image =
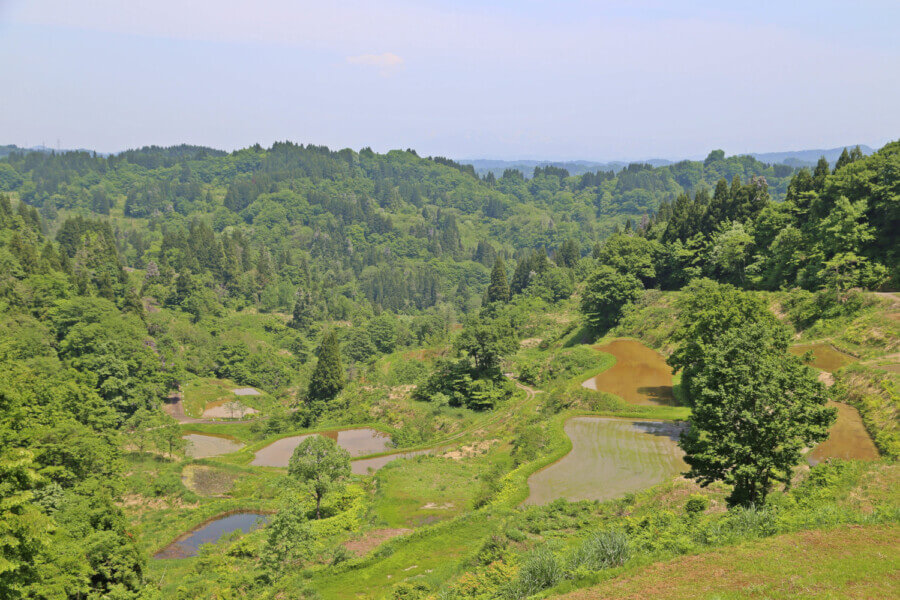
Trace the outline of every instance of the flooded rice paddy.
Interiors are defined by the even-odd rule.
[[[386,434],[371,428],[362,428],[286,437],[276,441],[257,451],[251,465],[258,466],[281,467],[287,467],[289,460],[297,446],[305,439],[313,435],[322,435],[334,440],[341,447],[347,450],[352,457],[362,456],[384,452],[390,449],[390,437]]]
[[[192,557],[197,555],[202,544],[216,543],[223,537],[239,530],[245,533],[253,530],[265,524],[269,518],[267,514],[251,511],[239,511],[218,517],[183,535],[155,554],[153,559],[168,559]]]
[[[837,419],[830,432],[828,439],[817,446],[807,455],[808,462],[813,465],[830,458],[847,459],[873,460],[879,457],[878,451],[866,430],[858,411],[850,405],[829,401],[827,405],[838,409]]]
[[[583,383],[583,387],[617,395],[629,403],[640,405],[675,405],[675,400],[672,389],[672,371],[661,354],[637,341],[629,340],[616,340],[595,349],[615,356],[616,362],[612,367]]]
[[[575,417],[566,422],[564,430],[572,442],[572,451],[557,462],[534,474],[528,480],[530,492],[526,504],[544,505],[560,497],[570,500],[608,500],[664,482],[687,470],[687,466],[683,460],[683,453],[676,444],[684,426],[670,422],[592,417]]]
[[[187,442],[185,449],[185,454],[191,458],[204,458],[223,455],[233,452],[243,448],[244,444],[229,436],[218,434],[212,434],[196,432],[189,432],[181,437]]]
[[[818,369],[829,372],[833,372],[858,360],[854,357],[838,350],[831,345],[826,343],[819,343],[817,344],[808,344],[796,345],[789,348],[789,353],[799,356],[803,356],[807,351],[812,351],[813,355],[813,361],[809,364]]]
[[[356,460],[351,462],[351,469],[353,474],[364,475],[376,471],[392,461],[403,458],[408,458],[433,453],[430,449],[406,452],[387,455],[365,459]]]

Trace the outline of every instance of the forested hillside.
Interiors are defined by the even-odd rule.
[[[826,439],[834,417],[813,371],[786,354],[793,338],[842,344],[859,359],[888,359],[897,352],[893,301],[868,293],[900,285],[900,141],[867,156],[846,150],[836,164],[798,170],[714,151],[703,161],[572,175],[558,167],[537,168],[529,180],[518,170],[478,177],[471,166],[405,151],[339,150],[286,143],[227,152],[193,146],[149,147],[103,158],[86,152],[8,154],[0,165],[0,598],[285,597],[344,597],[354,569],[371,574],[381,595],[421,599],[445,589],[451,598],[522,597],[626,563],[628,553],[608,562],[588,557],[543,583],[524,580],[531,550],[569,557],[567,548],[537,545],[579,527],[605,527],[620,514],[649,515],[649,526],[629,521],[630,548],[638,562],[736,541],[750,528],[757,538],[819,525],[819,502],[842,502],[866,478],[893,474],[891,467],[827,466],[795,492],[785,488],[776,512],[753,512],[775,485],[788,484],[804,450]],[[712,486],[723,520],[698,499],[683,518],[653,516],[675,500],[653,494],[619,504],[554,504],[517,513],[531,474],[565,454],[564,417],[586,413],[692,421],[695,432],[713,425],[703,403],[726,398],[738,371],[775,401],[777,436],[791,436],[759,479],[718,474],[700,437],[683,443],[696,480],[733,484],[732,494]],[[666,353],[679,378],[662,406],[638,407],[580,383],[613,365],[589,343],[615,335],[637,338]],[[209,573],[182,558],[170,572],[148,558],[183,529],[239,508],[276,515],[263,531],[207,556]],[[837,376],[841,398],[857,407],[881,454],[893,461],[897,451],[896,382],[891,370],[864,371]],[[282,464],[257,463],[257,453],[285,436],[366,427],[387,445],[352,457],[411,451],[383,472],[350,471],[351,460],[314,435]],[[417,544],[427,545],[437,560],[445,546],[454,564],[399,588],[400,561],[417,555]],[[351,557],[351,532],[418,529],[406,545]],[[225,457],[185,455],[188,435],[224,435],[239,447]],[[835,516],[833,523],[892,522],[890,509]],[[475,546],[463,549],[440,521],[451,519]],[[214,472],[224,490],[206,491],[192,479]],[[666,548],[653,540],[653,527],[674,539]],[[317,470],[316,455],[333,466],[327,476]],[[789,395],[804,409],[776,404]],[[441,501],[419,496],[425,488]]]

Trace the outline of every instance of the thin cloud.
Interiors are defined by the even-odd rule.
[[[387,52],[380,54],[367,54],[352,56],[347,56],[346,61],[350,64],[359,65],[377,68],[383,74],[388,74],[403,66],[404,62],[401,56]]]

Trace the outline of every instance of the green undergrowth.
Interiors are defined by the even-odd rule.
[[[859,364],[854,364],[841,369],[836,376],[835,387],[835,396],[855,407],[859,411],[866,429],[876,446],[883,455],[895,459],[900,458],[900,375]]]
[[[900,346],[900,322],[891,315],[897,312],[891,301],[869,293],[854,290],[841,294],[826,290],[814,293],[800,290],[770,294],[774,304],[780,305],[785,317],[799,334],[799,339],[805,342],[828,341],[839,349],[862,359],[866,359],[896,352]]]
[[[547,596],[593,585],[627,571],[634,572],[654,562],[783,533],[813,529],[827,529],[847,524],[862,525],[900,523],[900,501],[895,490],[900,472],[891,464],[835,461],[817,466],[792,490],[773,494],[766,506],[722,510],[724,490],[717,488],[702,490],[688,482],[676,482],[603,504],[558,501],[544,507],[530,507],[507,522],[503,535],[494,537],[482,551],[481,560],[473,561],[466,575],[444,586],[438,597],[443,599],[482,598],[522,598],[534,595]],[[875,490],[887,490],[881,497],[871,498],[872,476],[882,484]]]
[[[376,472],[377,490],[371,511],[377,526],[405,528],[421,526],[454,517],[471,508],[476,490],[472,484],[487,468],[485,461],[461,461],[431,456],[421,456],[391,463]]]

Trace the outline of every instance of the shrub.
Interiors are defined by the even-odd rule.
[[[524,532],[517,528],[512,527],[514,528],[510,528],[506,531],[506,535],[508,539],[514,542],[522,542],[526,540],[527,536]]]
[[[574,571],[581,570],[593,571],[622,565],[626,562],[630,554],[630,546],[627,534],[620,530],[609,530],[595,533],[581,544],[571,555],[569,561],[569,568]]]
[[[508,597],[513,598],[523,598],[554,586],[563,579],[564,571],[556,554],[546,546],[541,546],[526,555],[520,566],[518,576],[512,583],[509,590]]]
[[[685,505],[685,511],[690,515],[697,515],[706,511],[709,506],[709,499],[705,496],[698,494],[693,494],[687,501]]]

